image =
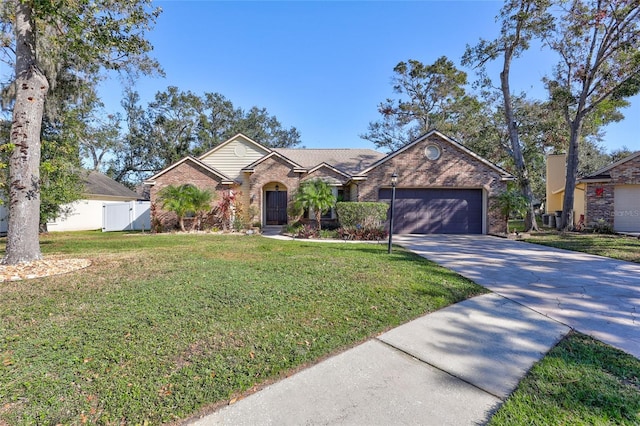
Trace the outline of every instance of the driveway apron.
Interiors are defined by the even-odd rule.
[[[490,236],[478,235],[394,235],[394,242],[424,257],[458,273],[499,294],[564,324],[640,358],[640,265],[598,256],[558,249]]]

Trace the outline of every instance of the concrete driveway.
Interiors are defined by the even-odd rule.
[[[424,257],[450,269],[499,294],[564,324],[640,358],[640,265],[587,254],[552,248],[490,236],[478,235],[394,235],[394,242],[407,248]]]

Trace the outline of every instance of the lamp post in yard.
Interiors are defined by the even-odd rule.
[[[393,225],[394,211],[395,197],[395,193],[398,176],[396,172],[394,172],[391,177],[391,181],[392,191],[390,208],[389,221],[389,232],[388,249],[388,253],[391,254],[392,250]]]

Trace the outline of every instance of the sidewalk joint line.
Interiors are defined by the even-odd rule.
[[[390,348],[415,360],[424,365],[428,366],[444,373],[449,376],[454,378],[475,388],[483,392],[496,398],[502,402],[504,402],[506,399],[487,390],[463,378],[457,376],[439,367],[419,358],[414,355],[391,344],[374,337],[374,340]]]

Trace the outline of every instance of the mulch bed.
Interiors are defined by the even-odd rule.
[[[85,268],[91,265],[91,261],[87,259],[66,259],[46,258],[41,260],[15,265],[0,265],[0,282],[13,281],[37,278],[67,273]]]

